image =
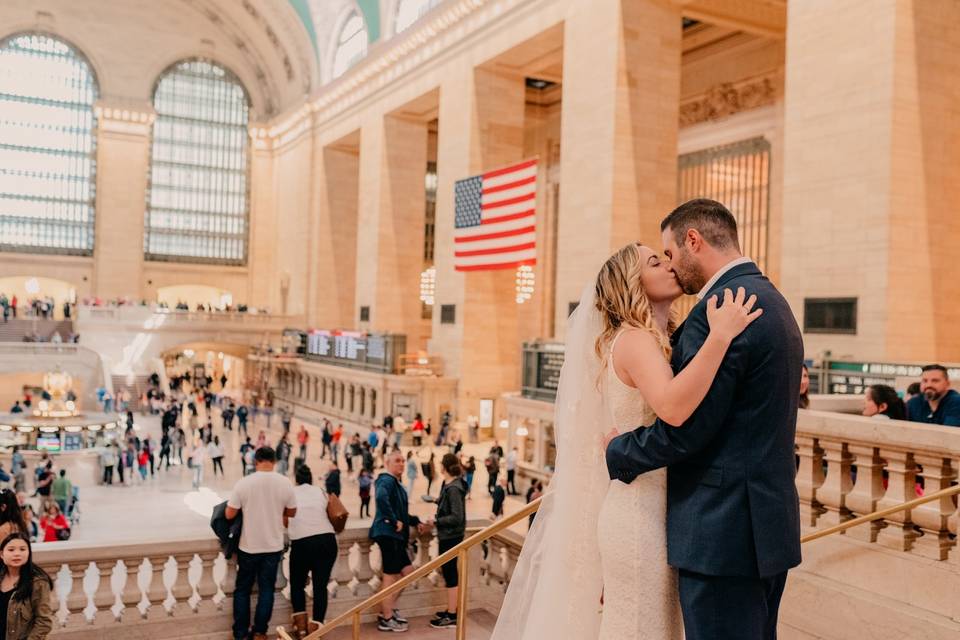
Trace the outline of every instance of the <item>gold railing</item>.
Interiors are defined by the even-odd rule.
[[[354,640],[360,639],[361,612],[376,605],[452,560],[457,559],[460,578],[456,640],[465,640],[468,596],[468,583],[466,579],[468,567],[468,553],[470,549],[494,536],[537,511],[543,498],[538,498],[518,511],[471,536],[455,547],[422,566],[407,576],[335,618],[316,631],[304,637],[304,640],[317,640],[347,620],[351,620]],[[803,536],[800,543],[806,543],[841,532],[856,526],[884,518],[892,514],[913,509],[924,504],[960,494],[960,484],[881,510],[845,521],[837,525]],[[285,640],[294,640],[283,627],[278,627],[278,634]]]
[[[884,518],[895,513],[906,511],[927,503],[960,494],[960,485],[955,485],[927,495],[865,515],[848,520],[828,528],[811,533],[801,538],[801,543],[807,543],[834,534],[839,533],[856,526]]]
[[[304,640],[316,640],[348,620],[352,620],[353,640],[360,640],[361,613],[378,604],[436,570],[451,560],[457,559],[460,581],[460,587],[458,593],[458,610],[456,634],[456,640],[466,640],[466,621],[468,586],[468,553],[472,548],[496,535],[537,511],[543,498],[541,497],[532,501],[521,509],[471,536],[453,548],[420,567],[408,575],[323,625],[320,629],[304,637]],[[294,640],[283,627],[277,627],[278,634],[284,640]]]

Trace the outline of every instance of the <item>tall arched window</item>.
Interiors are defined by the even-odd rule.
[[[339,35],[333,59],[332,77],[336,79],[366,55],[368,36],[363,19],[358,11],[354,10],[344,23]]]
[[[146,259],[227,264],[245,264],[247,256],[248,218],[248,193],[249,101],[242,84],[230,71],[212,61],[193,59],[177,63],[160,76],[154,92],[153,103],[156,115],[153,131],[144,245]]]
[[[75,48],[56,38],[40,33],[14,35],[0,41],[0,250],[91,255],[94,245],[95,186],[95,145],[96,121],[94,103],[98,96],[98,86],[90,65]]]
[[[399,0],[395,20],[395,32],[399,33],[405,30],[439,3],[440,0]]]

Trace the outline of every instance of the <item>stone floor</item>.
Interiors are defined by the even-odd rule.
[[[162,538],[210,535],[209,518],[213,506],[228,497],[232,487],[241,477],[239,448],[242,440],[236,429],[230,432],[223,429],[218,410],[213,409],[214,434],[219,436],[226,452],[224,460],[225,475],[213,475],[211,462],[205,469],[201,490],[192,490],[192,471],[184,465],[175,464],[168,469],[158,469],[142,483],[138,476],[134,482],[124,485],[107,486],[75,479],[80,489],[81,521],[73,530],[73,541],[100,543],[139,542]],[[490,442],[464,445],[466,455],[474,455],[480,464],[474,479],[472,496],[467,505],[469,518],[490,517],[492,501],[486,491],[488,476],[482,464],[490,446]],[[346,477],[346,464],[340,455],[343,491],[341,498],[352,515],[348,527],[371,523],[370,518],[358,519],[360,504],[356,481]],[[314,472],[316,482],[325,475],[329,467],[329,458],[321,460],[320,430],[316,425],[306,424],[311,436],[307,459]],[[263,417],[248,429],[254,438],[263,429],[271,446],[276,443],[282,431],[279,420],[273,419],[269,427]],[[159,444],[160,426],[159,416],[135,415],[135,422],[141,437],[149,433]],[[411,511],[423,518],[435,514],[435,505],[418,499],[411,502]],[[522,507],[525,501],[521,497],[508,497],[504,510],[508,514]],[[421,476],[415,481],[414,496],[426,494],[426,480]],[[424,447],[415,454],[426,461],[432,448]],[[432,493],[435,497],[439,489],[439,479],[433,483]],[[433,448],[439,459],[448,448]],[[515,528],[523,534],[527,526],[524,522]],[[300,421],[294,420],[292,431],[299,430]],[[201,407],[201,424],[205,421]],[[405,455],[410,447],[402,447]]]
[[[496,621],[496,617],[485,610],[470,611],[467,620],[467,640],[487,640],[491,637]],[[455,634],[455,628],[435,629],[429,626],[430,617],[410,618],[409,630],[403,637],[411,639],[422,639],[427,640],[447,638],[453,638]],[[385,637],[383,633],[378,631],[375,623],[362,624],[360,638],[366,640]],[[324,637],[332,640],[349,640],[352,636],[352,628],[347,625],[328,634]]]

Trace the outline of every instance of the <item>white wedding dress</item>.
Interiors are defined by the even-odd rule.
[[[628,485],[608,479],[602,439],[614,426],[624,431],[652,423],[653,416],[638,391],[624,385],[595,353],[596,338],[604,329],[596,305],[594,284],[585,287],[578,306],[568,320],[565,354],[554,407],[557,456],[555,472],[545,492],[536,520],[528,533],[510,581],[491,640],[675,640],[683,636],[675,572],[666,562],[666,483],[664,471],[643,474]],[[605,604],[601,613],[600,600],[603,591]]]
[[[600,512],[598,524],[598,537],[604,589],[604,601],[599,638],[603,640],[673,640],[682,638],[682,621],[679,604],[676,570],[667,564],[666,527],[666,469],[641,474],[628,485],[616,479],[611,482]],[[610,355],[605,372],[604,401],[611,413],[614,426],[622,433],[640,426],[652,424],[656,417],[638,390],[624,384],[616,373]],[[610,354],[615,343],[621,332],[611,341]]]

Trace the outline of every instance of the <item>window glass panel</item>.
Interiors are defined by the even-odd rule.
[[[94,109],[98,88],[90,66],[78,52],[65,42],[43,34],[19,34],[0,41],[0,250],[90,255],[94,245],[96,119]]]
[[[366,53],[368,39],[365,26],[359,13],[354,12],[345,22],[340,34],[334,57],[333,70],[333,78],[338,77],[359,61]]]
[[[438,4],[439,0],[400,0],[398,4],[396,19],[396,33],[400,33],[408,28],[415,22]]]
[[[145,252],[148,259],[231,264],[246,263],[248,223],[248,133],[249,103],[240,81],[223,67],[205,60],[189,60],[177,64],[160,79],[154,94],[154,108],[157,114],[153,132],[145,240]]]

